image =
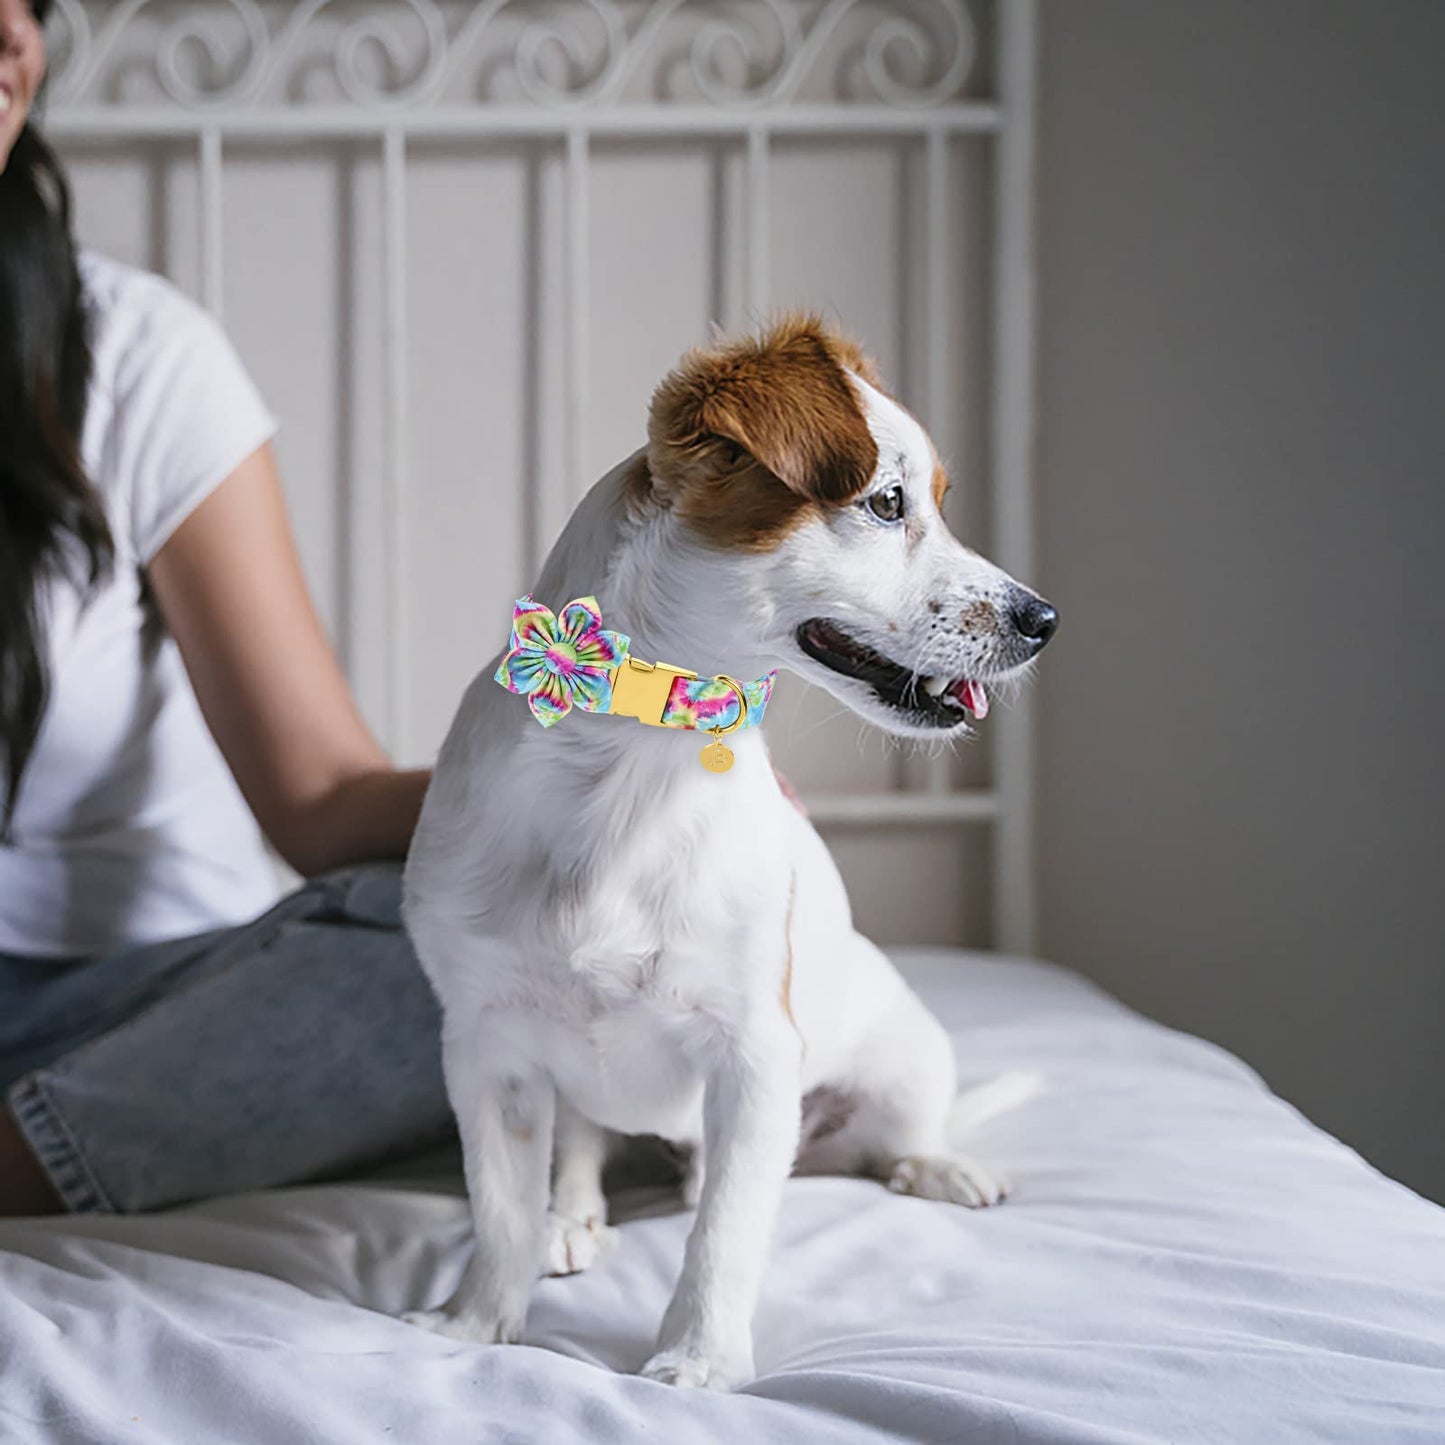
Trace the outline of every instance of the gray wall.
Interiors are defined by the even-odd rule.
[[[1445,4],[1403,0],[1045,0],[1041,81],[1040,580],[1065,619],[1040,673],[1041,865],[1044,952],[1085,971],[1138,1007],[1235,1049],[1289,1099],[1388,1173],[1445,1200],[1445,1153],[1437,1123],[1445,1089],[1445,845],[1441,742],[1445,721],[1445,89]]]

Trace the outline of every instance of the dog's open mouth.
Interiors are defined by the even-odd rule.
[[[866,683],[885,704],[939,726],[955,726],[964,712],[980,720],[987,715],[989,703],[984,685],[976,679],[921,676],[845,633],[834,622],[816,617],[798,626],[794,636],[804,652],[831,671]]]

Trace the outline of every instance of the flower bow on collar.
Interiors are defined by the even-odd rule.
[[[515,603],[510,645],[493,678],[513,693],[526,696],[530,710],[543,726],[551,726],[576,706],[582,710],[607,712],[612,704],[612,676],[627,651],[631,639],[626,634],[602,629],[597,597],[591,595],[568,602],[559,617],[527,594]]]

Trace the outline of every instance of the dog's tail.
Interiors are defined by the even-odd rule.
[[[986,1082],[961,1091],[955,1098],[950,1115],[950,1134],[967,1133],[993,1118],[1023,1105],[1042,1092],[1044,1088],[1044,1076],[1038,1072],[1025,1070],[1011,1070]]]

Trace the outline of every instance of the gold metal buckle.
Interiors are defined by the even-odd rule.
[[[675,680],[679,677],[694,679],[698,676],[695,672],[661,663],[650,664],[628,654],[619,667],[613,682],[612,699],[608,712],[629,715],[648,725],[663,725],[662,716]]]

